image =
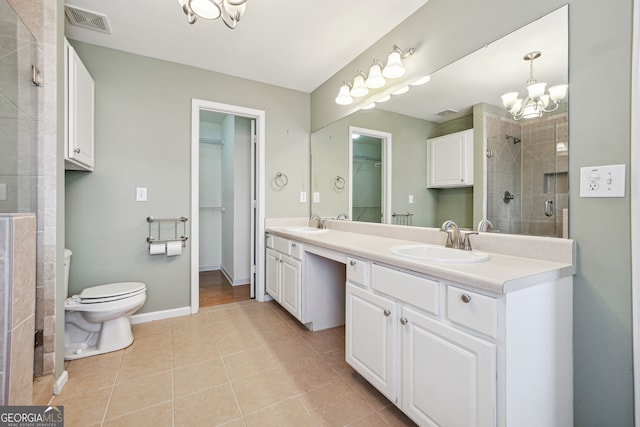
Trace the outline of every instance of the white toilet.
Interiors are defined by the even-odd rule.
[[[114,351],[127,347],[133,342],[133,338],[129,316],[141,308],[146,299],[146,284],[139,282],[122,282],[102,285],[86,288],[78,295],[73,295],[65,300],[65,360],[72,360]],[[68,289],[70,262],[72,253],[69,249],[65,249],[65,294],[68,295]]]

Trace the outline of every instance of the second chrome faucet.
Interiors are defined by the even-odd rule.
[[[445,245],[447,247],[458,249],[467,250],[472,250],[471,243],[468,236],[479,233],[472,231],[466,232],[462,231],[459,227],[455,222],[451,220],[446,220],[442,225],[440,231],[447,233],[447,239]]]

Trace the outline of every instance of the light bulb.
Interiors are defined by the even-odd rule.
[[[335,100],[336,103],[340,105],[348,105],[352,103],[353,103],[353,99],[350,94],[349,91],[350,89],[346,82],[340,87],[339,93]]]
[[[355,77],[353,85],[349,94],[353,97],[361,97],[367,95],[369,91],[365,84],[363,73],[359,72],[359,74]]]
[[[561,84],[563,85],[559,85],[553,86],[548,89],[551,100],[556,103],[561,103],[566,98],[568,86],[565,84]]]
[[[192,11],[197,15],[205,19],[216,19],[221,16],[221,11],[219,6],[210,0],[189,0],[189,6]]]
[[[508,110],[511,110],[514,106],[518,97],[518,92],[510,92],[501,96],[504,107]]]
[[[534,83],[527,86],[528,95],[530,99],[536,100],[542,96],[545,92],[546,87],[546,83],[541,82],[539,83]]]
[[[383,76],[381,68],[379,63],[375,62],[370,68],[368,77],[365,83],[368,88],[374,89],[379,88],[385,85],[386,81]]]
[[[382,71],[383,76],[389,78],[396,78],[400,77],[405,74],[405,69],[402,63],[401,57],[400,53],[395,50],[389,54],[386,66],[384,68]]]

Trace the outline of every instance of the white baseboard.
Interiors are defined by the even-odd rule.
[[[130,317],[131,324],[136,324],[148,322],[156,320],[160,320],[170,318],[183,316],[191,314],[191,307],[189,306],[177,308],[152,312],[147,313],[135,314]]]
[[[215,266],[200,266],[199,268],[199,272],[212,271],[220,270],[221,266],[219,265]]]
[[[63,370],[61,375],[56,379],[53,385],[53,389],[52,391],[54,395],[59,395],[67,382],[68,378],[68,372],[65,370]]]
[[[236,279],[232,278],[224,268],[221,268],[221,271],[228,281],[232,286],[247,284],[249,284],[251,279],[250,278],[250,277],[240,279]]]

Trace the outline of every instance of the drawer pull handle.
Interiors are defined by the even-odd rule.
[[[296,247],[298,245],[294,242],[292,242],[292,247]]]
[[[352,260],[351,259],[350,264],[351,266],[355,266],[356,265],[356,261]]]
[[[467,303],[469,303],[471,300],[472,299],[470,295],[466,294],[463,294],[461,297],[462,302]]]
[[[386,317],[390,316],[391,312],[390,310],[386,309],[384,310],[384,314]]]
[[[408,323],[408,319],[403,317],[403,318],[400,319],[400,321],[402,325],[406,325]]]

